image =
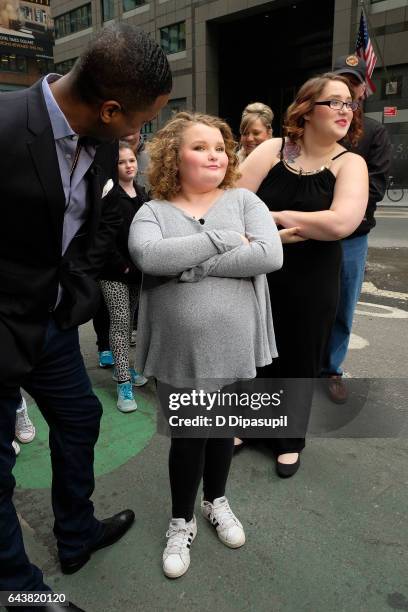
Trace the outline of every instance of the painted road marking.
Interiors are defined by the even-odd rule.
[[[375,310],[362,310],[357,307],[354,313],[361,315],[366,315],[374,317],[388,318],[401,319],[408,319],[408,312],[394,307],[364,302],[358,302],[358,305],[368,307]],[[382,310],[384,312],[378,312],[374,309]]]
[[[408,218],[408,211],[403,211],[389,210],[391,211],[386,211],[377,212],[376,214],[376,218],[395,218],[404,219]]]
[[[381,297],[385,297],[393,299],[404,300],[404,301],[408,300],[408,293],[398,292],[378,289],[372,282],[364,282],[362,288],[362,293],[367,294],[375,295]]]
[[[354,349],[359,350],[364,348],[370,345],[369,341],[366,339],[351,332],[349,344],[349,349]]]
[[[104,411],[101,421],[100,435],[95,450],[95,476],[99,476],[113,471],[143,450],[156,431],[156,412],[155,407],[141,396],[137,396],[138,411],[128,414],[124,414],[118,411],[116,405],[116,398],[106,390],[93,388],[103,406]],[[48,427],[40,412],[33,403],[29,408],[30,417],[34,422],[36,429],[36,437],[32,443],[21,445],[21,452],[17,459],[13,472],[18,488],[51,488],[51,467],[48,443]]]

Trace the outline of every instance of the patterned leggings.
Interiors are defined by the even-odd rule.
[[[130,380],[129,371],[129,344],[132,332],[134,315],[138,301],[139,289],[139,285],[128,285],[124,283],[116,281],[101,280],[100,284],[104,299],[108,308],[110,319],[109,337],[110,347],[114,357],[117,378],[119,382],[124,382]]]

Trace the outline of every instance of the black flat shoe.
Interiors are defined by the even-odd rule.
[[[107,546],[111,545],[120,539],[127,531],[135,520],[135,513],[131,510],[125,510],[109,518],[102,520],[101,523],[104,527],[102,534],[95,543],[90,546],[87,551],[80,555],[64,560],[60,559],[61,571],[65,574],[72,574],[76,572],[84,566],[90,558],[92,553]]]
[[[282,478],[288,478],[293,476],[298,470],[300,466],[300,456],[299,454],[297,461],[291,464],[285,464],[281,463],[278,461],[276,461],[276,466],[277,474]]]

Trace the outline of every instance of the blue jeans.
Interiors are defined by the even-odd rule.
[[[94,446],[98,438],[102,407],[92,390],[80,351],[77,328],[64,331],[58,329],[53,319],[50,319],[43,347],[33,370],[21,384],[34,398],[50,428],[49,441],[53,474],[52,487],[52,504],[55,518],[54,529],[60,558],[65,559],[79,555],[103,533],[101,524],[94,516],[93,504],[90,500],[94,487],[93,461],[94,457]],[[12,500],[15,481],[12,472],[16,459],[12,444],[15,429],[16,411],[19,405],[20,393],[18,387],[14,390],[0,389],[0,590],[50,590],[43,582],[42,572],[30,563],[25,552],[21,530]]]
[[[328,346],[326,361],[323,370],[323,374],[343,374],[341,366],[346,356],[348,348],[352,326],[354,313],[360,294],[363,281],[368,248],[368,235],[364,235],[341,241],[343,253],[340,286],[340,297],[336,316],[336,320],[332,330]]]

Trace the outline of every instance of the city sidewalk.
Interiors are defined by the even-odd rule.
[[[395,202],[391,200],[386,196],[384,198],[381,202],[377,203],[379,207],[388,207],[407,208],[408,206],[408,189],[404,189],[404,192],[403,197],[399,202]]]
[[[151,384],[137,392],[139,412],[125,415],[118,412],[115,405],[115,385],[110,372],[97,369],[93,329],[90,323],[81,329],[81,346],[95,389],[105,406],[101,435],[96,452],[96,488],[94,498],[97,516],[103,518],[129,506],[136,511],[136,524],[120,542],[94,554],[91,561],[74,576],[60,574],[53,535],[49,485],[50,473],[46,428],[36,408],[29,410],[39,433],[33,444],[22,447],[15,471],[18,486],[15,498],[30,559],[43,568],[47,581],[55,591],[65,593],[75,603],[89,612],[131,611],[150,612],[186,611],[285,612],[384,612],[408,609],[407,503],[408,497],[406,472],[408,445],[406,440],[380,439],[311,439],[303,455],[301,468],[294,478],[282,481],[275,473],[273,462],[268,453],[253,449],[245,450],[234,459],[227,494],[246,531],[247,541],[242,549],[232,551],[219,542],[213,529],[200,515],[197,507],[198,534],[191,550],[191,565],[187,575],[173,582],[162,575],[161,560],[170,511],[170,501],[167,468],[168,439],[155,434],[154,392]]]

